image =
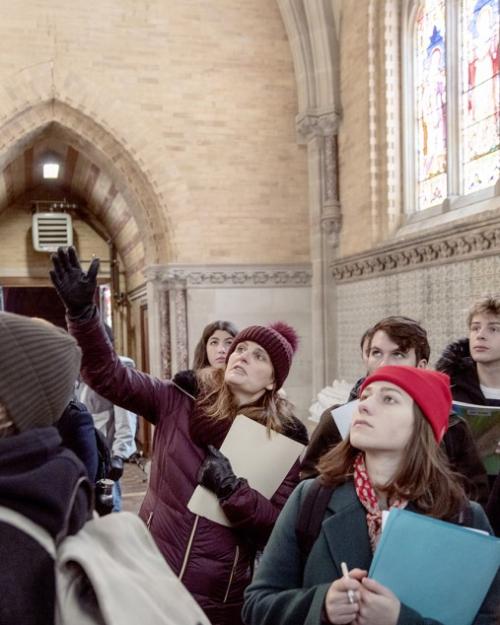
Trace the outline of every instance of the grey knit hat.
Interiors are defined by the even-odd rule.
[[[71,397],[76,379],[80,369],[81,351],[76,342],[67,332],[48,323],[15,314],[0,312],[0,401],[6,408],[10,418],[19,432],[37,427],[50,426],[58,420]]]

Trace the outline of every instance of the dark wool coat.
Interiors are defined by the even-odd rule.
[[[23,433],[0,439],[0,505],[21,513],[47,530],[54,539],[62,529],[73,490],[80,477],[86,476],[85,468],[73,453],[61,446],[61,439],[54,426],[29,430]],[[21,531],[6,523],[0,522],[0,625],[54,625],[55,594],[54,563],[49,554],[33,539]],[[88,497],[82,489],[76,499],[70,519],[69,533],[74,535],[83,525],[90,514]]]
[[[282,507],[298,481],[299,465],[297,461],[270,501],[245,484],[221,503],[234,528],[225,527],[193,514],[187,508],[187,504],[197,484],[197,473],[207,451],[193,442],[188,429],[194,403],[193,398],[170,381],[161,380],[124,366],[114,352],[97,317],[87,321],[70,322],[69,330],[77,339],[83,351],[82,374],[85,381],[100,394],[114,403],[143,416],[155,426],[152,466],[149,487],[140,511],[140,516],[147,524],[160,550],[167,561],[205,611],[213,624],[239,625],[244,588],[249,583],[255,551],[263,547]]]
[[[469,498],[480,503],[484,506],[488,499],[488,478],[472,436],[469,426],[464,420],[456,415],[451,414],[449,420],[449,426],[441,444],[448,457],[451,468],[463,477],[463,485]],[[343,439],[340,434],[330,411],[338,406],[332,406],[324,411],[316,428],[313,433],[302,462],[301,471],[301,479],[309,479],[318,475],[316,466],[322,455]],[[352,392],[349,401],[356,398],[357,394],[353,397]],[[354,387],[359,389],[359,380]]]
[[[333,493],[327,508],[319,535],[311,550],[304,568],[301,562],[300,551],[295,530],[299,511],[305,495],[313,480],[301,483],[290,497],[277,522],[261,560],[252,584],[246,589],[243,619],[246,625],[320,625],[326,593],[332,582],[341,577],[340,563],[345,561],[349,569],[356,568],[369,570],[372,558],[366,519],[366,512],[357,497],[352,481],[339,486]],[[500,604],[500,572],[493,583],[473,625],[494,625],[497,608]],[[397,625],[440,625],[437,621],[423,617],[402,603]],[[490,531],[485,514],[479,505],[473,504],[473,527]]]

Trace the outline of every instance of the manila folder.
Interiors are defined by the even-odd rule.
[[[297,442],[285,436],[274,431],[270,431],[263,425],[240,414],[235,419],[222,445],[219,450],[230,460],[235,476],[246,478],[250,486],[268,499],[272,497],[305,447]],[[188,503],[188,509],[192,512],[222,525],[231,526],[216,497],[212,492],[198,485]]]

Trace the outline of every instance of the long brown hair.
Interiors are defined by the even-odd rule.
[[[192,368],[195,370],[201,369],[204,367],[210,366],[207,355],[206,346],[209,339],[217,330],[226,331],[234,338],[238,332],[237,328],[232,322],[221,320],[217,320],[207,325],[204,329],[201,337],[195,348]]]
[[[424,514],[440,519],[450,520],[456,518],[466,502],[466,497],[458,475],[450,469],[447,458],[435,440],[431,427],[416,403],[414,403],[415,424],[412,435],[406,447],[399,467],[390,483],[383,485],[376,485],[378,489],[383,491],[389,501],[396,499],[408,499]],[[318,467],[322,482],[327,485],[334,486],[345,482],[352,478],[354,461],[360,450],[352,446],[349,439],[345,439],[321,458]]]
[[[229,387],[224,381],[224,370],[210,368],[206,368],[197,373],[197,377],[200,384],[200,394],[196,406],[201,409],[209,419],[218,420],[228,420],[232,422],[238,413],[242,413],[246,416],[263,424],[269,429],[281,432],[294,423],[293,404],[280,393],[274,390],[265,390],[264,394],[254,403],[244,406],[238,405]]]

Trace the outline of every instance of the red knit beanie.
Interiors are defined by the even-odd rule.
[[[419,407],[432,428],[436,441],[440,443],[448,427],[448,423],[452,402],[452,397],[450,389],[450,381],[448,375],[435,371],[407,366],[385,366],[378,369],[364,380],[360,388],[359,395],[371,383],[377,381],[391,382],[405,391],[410,395]]]
[[[293,356],[298,346],[298,337],[294,329],[284,322],[277,322],[267,326],[249,326],[238,333],[235,337],[228,351],[226,358],[226,364],[238,344],[244,341],[252,341],[258,344],[265,349],[269,356],[273,366],[276,386],[275,390],[280,389],[288,375],[291,365]]]

